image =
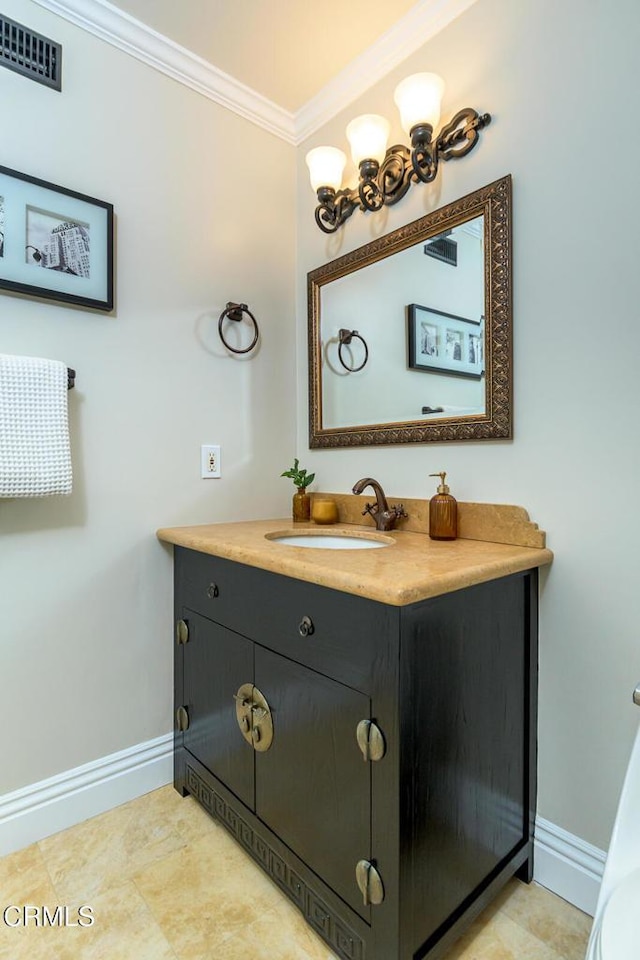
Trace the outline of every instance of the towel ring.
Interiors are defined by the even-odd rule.
[[[235,354],[244,354],[250,352],[256,345],[259,335],[259,328],[256,320],[246,304],[240,304],[229,301],[220,316],[218,324],[218,330],[220,338],[226,349]],[[238,322],[241,321],[244,313],[248,315],[254,327],[254,335],[251,344],[247,347],[242,349],[238,349],[231,346],[225,339],[222,332],[223,322],[225,318]]]
[[[344,328],[339,330],[339,338],[338,357],[340,362],[345,369],[350,372],[357,372],[364,368],[368,360],[368,347],[363,337],[355,330],[350,331]],[[364,348],[365,354],[363,362],[358,367],[350,367],[344,360],[342,354],[342,349],[344,345],[350,345],[354,337],[358,339],[362,342]]]

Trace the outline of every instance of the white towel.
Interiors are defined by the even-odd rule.
[[[70,494],[72,489],[72,472],[67,403],[68,384],[67,367],[60,361],[0,354],[0,498],[18,498]]]

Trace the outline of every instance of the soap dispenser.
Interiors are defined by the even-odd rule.
[[[449,491],[449,486],[445,484],[446,472],[433,473],[429,476],[439,476],[441,480],[436,493],[429,502],[429,535],[432,540],[452,540],[457,538],[457,502]]]

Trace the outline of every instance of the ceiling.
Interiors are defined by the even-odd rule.
[[[372,45],[412,8],[421,4],[414,0],[328,0],[319,3],[308,0],[156,0],[116,0],[115,6],[137,20],[197,55],[286,110],[294,113],[321,91],[332,78]]]

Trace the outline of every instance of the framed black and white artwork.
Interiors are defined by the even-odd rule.
[[[108,203],[4,167],[0,166],[0,289],[27,295],[66,302],[106,311],[113,310],[113,206]]]

